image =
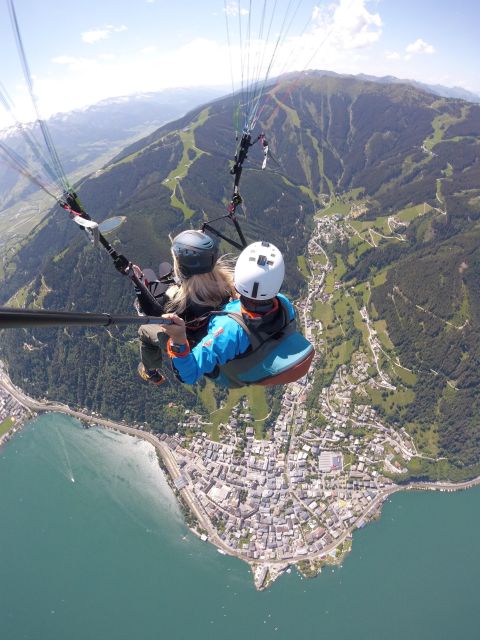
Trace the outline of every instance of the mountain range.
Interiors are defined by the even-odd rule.
[[[126,145],[144,136],[163,124],[181,116],[195,106],[207,102],[225,93],[225,87],[198,87],[171,89],[108,99],[86,108],[55,115],[48,119],[48,127],[65,171],[71,182],[97,170]],[[0,249],[26,235],[48,210],[52,203],[35,185],[4,162],[0,162]],[[48,177],[38,164],[18,127],[13,126],[0,132],[0,139],[27,161],[33,171],[46,181]],[[38,123],[23,125],[42,145],[42,136]],[[15,225],[9,225],[8,220],[15,219]]]
[[[464,100],[477,103],[480,102],[480,96],[477,94],[461,87],[460,86],[448,87],[444,85],[423,83],[412,79],[400,79],[393,76],[389,76],[377,77],[363,74],[359,74],[355,77],[362,80],[373,81],[389,84],[409,84],[427,92],[438,95],[438,96]]]
[[[261,151],[252,147],[241,182],[245,206],[242,224],[248,239],[269,239],[285,253],[288,275],[286,284],[289,295],[301,298],[307,275],[301,263],[317,216],[344,216],[346,233],[331,240],[326,249],[335,266],[333,287],[342,303],[342,287],[379,322],[384,323],[389,360],[395,358],[412,375],[402,377],[403,404],[395,393],[390,399],[372,395],[371,404],[392,424],[410,431],[427,450],[446,461],[447,469],[432,461],[410,471],[410,476],[435,477],[461,468],[467,476],[477,472],[480,458],[480,351],[479,241],[480,195],[480,106],[460,99],[443,98],[408,84],[371,81],[312,72],[279,80],[270,87],[258,130],[266,132],[272,152],[267,171],[260,171]],[[141,266],[154,265],[169,257],[169,235],[223,214],[233,186],[229,166],[236,145],[231,123],[234,103],[230,96],[198,107],[178,120],[166,124],[118,153],[102,170],[80,182],[79,194],[88,211],[99,221],[120,213],[127,218],[116,233],[115,246]],[[134,377],[136,350],[133,330],[102,332],[71,330],[4,333],[2,344],[13,379],[37,396],[47,395],[118,418],[148,423],[157,430],[175,431],[186,406],[204,412],[201,390],[171,384],[158,399]],[[62,211],[53,209],[9,262],[0,301],[51,308],[123,312],[131,310],[132,298],[129,283],[116,274],[107,256],[89,245]],[[328,351],[315,390],[332,380]],[[398,367],[385,361],[392,378]],[[332,349],[343,340],[336,335]]]

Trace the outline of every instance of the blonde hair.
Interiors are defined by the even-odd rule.
[[[234,266],[229,256],[224,255],[219,258],[211,272],[203,274],[195,274],[186,279],[181,276],[177,260],[174,255],[174,274],[182,282],[172,294],[165,308],[166,312],[173,312],[179,314],[183,313],[187,307],[191,303],[207,307],[220,307],[225,298],[237,298],[237,294],[234,285]],[[171,290],[166,293],[170,294]]]

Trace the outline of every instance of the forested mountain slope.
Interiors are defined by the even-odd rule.
[[[99,168],[126,145],[144,136],[166,122],[179,117],[195,106],[208,102],[225,92],[220,89],[198,87],[189,89],[181,88],[115,98],[103,101],[86,108],[55,115],[48,119],[48,127],[66,172],[72,181]],[[0,258],[8,247],[14,247],[20,238],[26,235],[50,208],[49,199],[30,181],[11,167],[0,153]],[[31,149],[16,126],[0,131],[0,139],[29,163],[32,169],[38,172],[39,168]],[[39,124],[27,124],[24,128],[38,140],[42,140]],[[39,176],[47,178],[40,166]],[[16,224],[7,224],[13,218]]]
[[[333,271],[331,307],[340,313],[343,287],[379,321],[386,321],[387,352],[412,372],[405,384],[410,402],[386,408],[375,396],[371,401],[393,424],[404,425],[420,436],[427,431],[436,455],[446,454],[452,463],[474,465],[480,460],[478,389],[478,343],[479,333],[478,250],[480,203],[480,107],[460,100],[443,99],[406,85],[389,85],[313,74],[287,79],[270,88],[258,131],[266,132],[273,155],[267,171],[259,171],[261,151],[253,146],[242,179],[242,192],[246,205],[245,232],[250,239],[266,238],[278,244],[286,256],[290,294],[301,296],[307,272],[297,269],[318,216],[339,218],[346,231],[324,245],[337,268]],[[231,97],[195,110],[126,149],[98,174],[85,180],[78,191],[88,211],[98,221],[117,213],[128,217],[116,235],[124,254],[146,267],[168,258],[169,235],[223,213],[231,193],[232,179],[228,172],[233,144]],[[14,379],[36,395],[47,394],[116,417],[149,421],[161,429],[176,428],[179,402],[199,408],[199,398],[187,388],[168,387],[157,395],[135,380],[134,331],[97,332],[77,331],[35,332],[35,338],[20,331],[6,333],[3,343]],[[133,301],[129,283],[116,274],[107,256],[88,245],[63,212],[55,209],[15,257],[2,290],[2,303],[18,292],[16,302],[64,309],[128,311]],[[329,330],[326,325],[325,369],[318,373],[317,391],[341,363],[329,357]],[[335,334],[335,345],[343,339]]]

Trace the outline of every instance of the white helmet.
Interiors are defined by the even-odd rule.
[[[241,295],[251,299],[260,300],[267,300],[275,297],[279,291],[283,282],[285,271],[284,261],[281,252],[273,244],[264,241],[251,244],[242,251],[236,263],[234,277],[235,288]]]

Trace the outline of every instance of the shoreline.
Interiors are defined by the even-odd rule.
[[[26,415],[21,417],[18,421],[16,419],[10,428],[0,436],[0,448],[14,437],[17,433],[21,432],[26,422],[27,422],[34,418],[37,414],[30,412]]]
[[[0,445],[9,440],[22,429],[25,423],[39,413],[57,412],[65,414],[87,423],[117,431],[149,442],[155,449],[159,465],[165,473],[167,481],[178,501],[187,527],[202,540],[212,543],[220,553],[236,557],[250,565],[256,588],[261,591],[271,585],[279,576],[293,565],[304,577],[312,577],[318,574],[324,566],[339,565],[351,550],[352,536],[354,530],[381,516],[381,508],[386,499],[395,493],[402,491],[429,491],[454,492],[468,489],[480,485],[480,476],[467,481],[458,483],[446,482],[414,482],[403,485],[394,484],[383,491],[342,535],[322,550],[299,557],[253,561],[237,550],[225,544],[212,524],[209,517],[191,489],[182,482],[182,472],[169,445],[169,437],[164,434],[158,435],[142,429],[106,419],[98,415],[72,409],[65,404],[32,399],[14,385],[3,370],[0,374],[0,386],[27,410],[28,414],[0,438]]]

